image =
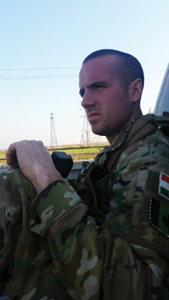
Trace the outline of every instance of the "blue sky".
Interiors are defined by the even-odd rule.
[[[141,63],[145,72],[145,86],[142,99],[142,110],[144,114],[154,107],[169,60],[169,17],[169,0],[154,1],[148,0],[137,1],[133,0],[109,0],[30,0],[0,0],[0,58],[0,109],[0,149],[6,149],[11,142],[28,139],[42,140],[46,146],[50,145],[50,113],[54,113],[54,119],[58,145],[71,144],[76,144],[80,143],[83,125],[83,110],[81,109],[78,85],[78,74],[83,60],[90,52],[103,48],[111,48],[130,53],[137,57]]]

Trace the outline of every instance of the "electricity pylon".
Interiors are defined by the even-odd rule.
[[[90,145],[94,143],[97,143],[96,138],[95,134],[94,136],[93,133],[92,134],[91,129],[89,123],[87,119],[86,113],[84,111],[84,118],[82,132],[80,143],[82,145]],[[92,136],[93,134],[93,138]]]
[[[51,123],[51,143],[50,144],[52,148],[54,146],[55,147],[59,146],[57,144],[57,140],[56,135],[55,126],[54,122],[53,113],[51,113],[51,119],[50,117]]]

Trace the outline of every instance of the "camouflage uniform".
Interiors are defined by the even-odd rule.
[[[6,290],[10,298],[14,300],[41,299],[57,299],[94,300],[103,299],[124,300],[169,299],[169,241],[168,237],[169,209],[169,195],[163,193],[161,175],[168,181],[169,175],[169,138],[156,126],[169,124],[169,118],[158,119],[151,116],[145,116],[136,121],[132,121],[115,139],[112,144],[96,157],[95,162],[76,180],[69,180],[63,179],[52,183],[37,195],[32,185],[22,174],[19,170],[10,170],[0,173],[0,273],[0,283],[1,293]]]

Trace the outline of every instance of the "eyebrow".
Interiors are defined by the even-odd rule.
[[[90,84],[88,84],[90,85],[86,87],[91,88],[97,85],[104,84],[105,85],[106,84],[107,86],[108,83],[104,81],[98,81],[94,82]]]
[[[94,82],[88,85],[87,88],[89,88],[89,89],[94,87],[98,85],[108,85],[108,83],[104,81],[97,81],[95,82]],[[82,96],[84,92],[84,88],[82,88],[81,90],[80,88],[79,94]]]

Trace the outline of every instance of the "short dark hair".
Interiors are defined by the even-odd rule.
[[[116,71],[117,76],[122,84],[128,87],[132,81],[133,82],[135,79],[140,78],[142,81],[142,89],[144,86],[144,73],[141,65],[139,61],[133,56],[127,53],[116,50],[110,49],[102,49],[91,53],[84,59],[83,64],[84,64],[88,61],[98,57],[109,55],[117,55],[119,59],[118,68]]]

